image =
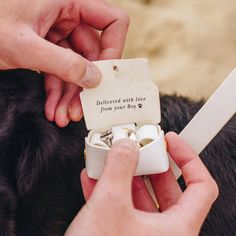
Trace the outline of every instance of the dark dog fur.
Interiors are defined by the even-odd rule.
[[[84,203],[80,182],[80,173],[84,166],[83,154],[84,146],[84,138],[87,133],[84,122],[74,123],[63,129],[58,128],[53,122],[48,122],[44,115],[44,108],[45,96],[42,76],[32,71],[20,70],[0,71],[0,236],[11,236],[15,235],[24,236],[54,236],[63,235],[67,227]],[[217,182],[220,189],[220,194],[209,214],[201,230],[201,235],[235,235],[236,204],[235,206],[236,194],[236,117],[234,117],[202,153],[201,158]],[[161,96],[162,112],[162,127],[166,132],[171,130],[179,133],[203,104],[203,102],[193,102],[186,98],[174,96]],[[179,180],[184,189],[183,180]]]

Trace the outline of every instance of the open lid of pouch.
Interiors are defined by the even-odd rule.
[[[91,129],[100,130],[109,128],[114,125],[130,123],[145,124],[159,124],[161,119],[160,109],[159,92],[157,86],[152,82],[148,59],[122,59],[120,60],[106,60],[93,62],[100,70],[102,74],[102,81],[98,87],[91,89],[86,89],[80,94],[85,119],[86,125],[89,130]]]

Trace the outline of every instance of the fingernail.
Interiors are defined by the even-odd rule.
[[[121,139],[117,141],[113,144],[113,147],[122,147],[127,148],[132,150],[137,151],[139,150],[138,145],[133,141],[129,139]]]
[[[54,119],[54,113],[51,111],[46,110],[45,113],[46,118],[50,121],[54,121],[55,117]]]
[[[101,80],[101,73],[97,67],[93,64],[92,63],[88,63],[87,66],[86,70],[85,75],[81,81],[83,87],[93,88],[94,87],[98,86]]]
[[[82,120],[81,119],[83,115],[82,111],[80,106],[77,106],[72,108],[68,111],[68,115],[70,116],[71,120],[76,121]]]
[[[57,119],[59,123],[59,126],[63,126],[61,127],[67,126],[70,121],[67,115],[67,109],[63,106],[64,107],[60,107],[57,112],[56,117],[57,115]]]
[[[70,121],[68,117],[66,115],[65,120],[65,126],[67,126],[68,125]]]
[[[68,110],[68,114],[70,114],[72,111],[71,105],[69,105],[68,108],[67,112]]]

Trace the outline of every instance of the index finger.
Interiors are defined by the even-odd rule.
[[[187,186],[187,188],[177,202],[177,204],[170,209],[174,214],[182,215],[186,222],[193,226],[193,225],[200,229],[200,228],[210,209],[213,203],[216,199],[218,195],[218,188],[214,180],[198,156],[177,134],[173,133],[168,133],[166,137],[168,144],[168,150],[173,159],[180,168]]]
[[[101,51],[99,59],[111,59],[120,58],[123,50],[126,36],[130,20],[129,16],[125,11],[111,5],[103,1],[97,0],[88,0],[86,1],[82,1],[80,11],[81,17],[84,22],[89,25],[95,29],[102,31],[101,36]]]

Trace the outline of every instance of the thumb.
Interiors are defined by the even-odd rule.
[[[32,34],[30,38],[21,44],[25,47],[24,53],[20,56],[22,64],[21,67],[26,68],[32,69],[36,69],[56,76],[67,82],[70,82],[79,86],[88,88],[95,87],[99,84],[101,75],[100,72],[96,66],[75,52],[70,49],[67,49],[54,44],[42,38],[36,34]],[[30,50],[27,48],[30,47]]]
[[[132,141],[128,139],[124,139],[115,143],[114,145],[108,154],[104,169],[101,177],[97,184],[99,189],[105,193],[106,190],[113,189],[116,195],[125,196],[131,196],[132,179],[138,162],[139,151],[137,145]]]

